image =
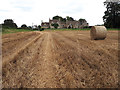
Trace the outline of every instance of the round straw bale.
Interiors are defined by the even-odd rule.
[[[107,28],[106,30],[105,26],[94,26],[91,28],[90,35],[92,40],[104,40],[106,38],[107,34]]]

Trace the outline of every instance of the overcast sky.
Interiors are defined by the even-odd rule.
[[[63,17],[70,16],[77,20],[80,18],[83,18],[87,20],[90,26],[91,25],[103,24],[103,20],[102,18],[106,9],[103,3],[106,0],[1,0],[0,5],[0,23],[3,23],[4,19],[13,19],[15,23],[17,23],[18,26],[22,26],[20,25],[25,24],[28,26],[31,26],[33,22],[35,25],[39,25],[41,24],[41,20],[45,21],[43,22],[48,22],[50,17],[51,19],[54,16],[58,15]]]

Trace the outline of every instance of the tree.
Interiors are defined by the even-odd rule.
[[[66,18],[64,18],[60,16],[56,15],[58,16],[54,16],[53,19],[54,20],[59,20],[65,22],[66,22]]]
[[[4,24],[10,24],[15,22],[11,19],[6,19],[5,21],[4,19]]]
[[[62,18],[63,17],[56,15],[58,16],[54,16],[53,19],[54,20],[58,20]]]
[[[38,27],[39,31],[41,28],[41,26],[39,24]]]
[[[106,5],[107,11],[104,12],[105,15],[103,17],[104,25],[109,28],[120,28],[120,2],[104,2],[105,7]]]
[[[57,15],[58,16],[55,16],[51,19],[55,20],[59,20],[63,22],[66,22],[66,20],[70,21],[74,21],[74,18],[68,16],[65,18],[62,17]]]
[[[81,18],[80,17],[79,22],[86,22],[86,20]]]
[[[74,21],[74,18],[68,16],[67,15],[66,20],[70,21]]]
[[[66,18],[64,18],[60,21],[66,22]]]
[[[5,23],[1,25],[3,25],[3,28],[17,28],[17,24],[15,23],[14,22],[12,19],[5,19],[4,22]]]
[[[28,26],[28,29],[32,29],[32,26]]]
[[[27,25],[26,24],[22,24],[24,25],[21,25],[22,30],[23,29],[27,29]]]
[[[59,25],[56,23],[52,24],[52,27],[53,25],[55,29],[57,29]]]

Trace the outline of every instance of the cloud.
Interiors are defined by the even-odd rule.
[[[34,3],[34,1],[32,0],[13,0],[9,3],[13,6],[13,10],[15,8],[19,10],[25,11],[26,12],[30,12],[32,10]]]
[[[63,9],[63,12],[61,13],[70,14],[75,14],[82,13],[83,9],[83,7],[81,6],[73,6],[75,7],[71,7]]]
[[[23,11],[28,12],[32,10],[32,7],[22,6],[15,6],[15,8],[21,9]]]
[[[103,3],[106,0],[2,0],[1,2],[2,4],[0,6],[0,11],[1,15],[0,19],[0,23],[3,23],[4,19],[14,19],[14,22],[18,24],[18,26],[20,26],[25,23],[25,24],[29,25],[33,25],[31,24],[33,23],[38,25],[41,24],[41,20],[46,21],[48,21],[50,17],[51,18],[56,15],[59,15],[63,17],[70,16],[76,19],[77,21],[80,18],[85,18],[88,22],[90,25],[103,24],[102,16],[104,15],[104,11],[106,10]]]
[[[0,8],[0,12],[9,12],[9,10],[1,9]]]

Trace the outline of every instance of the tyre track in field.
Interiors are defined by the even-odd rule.
[[[59,86],[55,83],[58,83],[55,77],[55,72],[56,64],[54,62],[54,57],[52,57],[52,53],[53,52],[54,45],[51,34],[47,33],[45,33],[41,36],[42,37],[38,39],[33,43],[19,53],[18,54],[8,65],[3,65],[3,83],[4,87],[19,87],[38,88],[42,88],[47,87],[51,88],[54,87],[54,88]],[[10,71],[7,71],[8,70]]]
[[[8,62],[8,63],[12,60],[22,51],[28,46],[34,42],[35,40],[39,39],[41,35],[39,34],[38,36],[28,37],[26,37],[30,39],[26,39],[28,40],[24,42],[23,40],[23,42],[17,41],[18,42],[22,44],[18,47],[14,47],[18,45],[14,44],[16,45],[13,47],[15,50],[10,50],[13,52],[7,52],[7,55],[6,53],[5,56],[4,55],[2,56],[3,60],[3,65]],[[4,52],[4,48],[3,47],[3,52]],[[5,58],[6,55],[8,56],[6,57]],[[9,50],[8,48],[7,50]],[[34,34],[33,33],[33,35],[34,35]],[[3,54],[4,54],[4,53],[3,53]]]
[[[82,74],[80,79],[80,75],[76,75],[79,73],[75,73],[77,74],[73,76],[75,77],[80,83],[80,81],[83,82],[83,86],[81,87],[87,87],[91,87],[96,85],[96,87],[103,87],[112,85],[113,81],[114,82],[116,83],[112,86],[117,85],[118,81],[118,80],[115,79],[115,77],[117,78],[118,76],[117,67],[117,57],[110,57],[112,56],[110,53],[110,55],[104,51],[105,49],[105,47],[103,51],[100,46],[100,48],[95,48],[96,44],[92,43],[93,42],[88,42],[88,43],[84,41],[84,43],[82,40],[78,42],[78,43],[72,40],[71,40],[69,36],[68,37],[61,34],[57,34],[56,37],[57,38],[58,36],[59,40],[58,42],[59,44],[65,43],[63,44],[64,46],[62,47],[61,47],[62,45],[60,45],[59,50],[60,48],[60,47],[66,52],[71,50],[71,53],[73,54],[67,53],[66,55],[62,55],[68,59],[63,58],[65,59],[63,60],[67,60],[67,64],[70,64],[67,66],[72,66],[66,69],[67,70],[73,67],[73,71],[82,72],[83,76]],[[94,48],[92,52],[91,50],[91,47],[88,46],[94,46],[95,50]],[[79,68],[80,66],[82,71],[78,71],[76,70],[80,70]],[[79,88],[80,87],[82,86],[76,84]],[[102,81],[107,80],[104,82],[108,82],[107,84]],[[68,50],[65,49],[70,46],[70,48],[68,48]],[[88,80],[87,77],[90,77]],[[72,58],[71,60],[70,62],[70,58]],[[76,78],[77,76],[79,78]],[[75,58],[76,56],[76,60]],[[79,63],[79,67],[78,66]],[[92,84],[91,82],[92,80]],[[74,52],[75,51],[77,52]],[[114,71],[115,70],[117,71]]]
[[[114,43],[110,44],[109,43],[111,42],[109,38],[105,40],[95,41],[88,39],[87,41],[85,38],[89,36],[87,36],[84,38],[83,36],[82,38],[76,35],[71,38],[70,35],[66,36],[67,35],[64,35],[67,39],[71,40],[75,43],[78,43],[78,47],[81,46],[84,51],[91,53],[93,53],[96,58],[98,55],[98,58],[103,57],[100,59],[105,58],[110,59],[108,60],[104,60],[109,62],[105,62],[108,63],[112,62],[112,64],[114,60],[114,64],[117,62],[118,62],[118,50],[117,49],[118,45],[117,42],[118,44],[117,39]],[[60,34],[62,35],[64,34]],[[114,56],[113,54],[114,52]],[[114,65],[112,66],[114,67]]]
[[[25,36],[23,34],[20,39],[18,38],[17,39],[14,37],[15,41],[13,42],[13,40],[11,41],[11,39],[9,39],[9,42],[6,43],[4,43],[4,39],[3,39],[3,43],[2,43],[2,53],[3,55],[2,55],[3,61],[5,58],[8,58],[6,56],[11,56],[13,53],[17,52],[20,48],[22,48],[23,46],[30,42],[32,39],[34,39],[36,36],[40,35],[36,33],[31,33],[31,34],[26,36],[26,33]],[[11,36],[11,35],[10,35]],[[11,42],[10,41],[11,41]]]
[[[105,40],[97,41],[90,40],[90,37],[88,36],[83,35],[85,36],[81,38],[80,36],[75,35],[71,37],[69,36],[71,35],[67,35],[63,33],[60,34],[62,35],[69,40],[73,41],[74,43],[78,43],[78,47],[81,46],[83,46],[81,47],[86,49],[86,51],[94,51],[98,54],[100,55],[101,53],[105,55],[104,56],[110,57],[111,59],[116,61],[117,56],[118,58],[117,52],[118,54],[117,46],[118,48],[117,42],[113,44],[113,48],[115,44],[116,45],[116,49],[113,49],[111,45],[110,44],[109,45],[110,41],[109,39]],[[114,52],[115,56],[113,56],[113,54]],[[105,45],[106,43],[106,47]],[[112,51],[113,53],[111,53]]]
[[[54,53],[54,47],[55,47],[51,33],[45,33],[45,37],[43,42],[41,46],[42,48],[42,52],[39,52],[42,54],[42,58],[40,55],[41,59],[41,64],[38,65],[39,68],[37,69],[41,72],[39,73],[38,74],[38,75],[40,77],[36,78],[40,80],[36,82],[38,82],[38,86],[35,87],[42,88],[55,88],[59,87],[58,83],[56,77],[55,79],[56,69],[55,71],[56,65],[55,60],[53,55]]]
[[[76,67],[75,65],[76,61],[75,61],[77,57],[76,53],[78,52],[76,51],[74,51],[74,47],[71,47],[71,45],[68,45],[63,39],[63,37],[59,37],[59,35],[55,34],[54,33],[53,38],[54,42],[56,46],[55,48],[55,52],[54,56],[57,64],[57,72],[55,77],[58,78],[59,84],[60,82],[60,87],[65,88],[69,88],[67,87],[71,88],[78,87],[83,87],[81,82],[77,81],[76,78],[78,77],[75,77],[75,71]],[[74,62],[71,60],[74,60],[75,63],[71,63]]]
[[[31,80],[33,71],[32,70],[37,67],[36,64],[38,58],[37,58],[39,54],[40,49],[39,45],[41,45],[44,39],[43,37],[45,36],[43,35],[42,34],[41,38],[38,38],[35,40],[25,48],[16,55],[13,60],[8,63],[9,64],[4,64],[3,67],[3,87],[9,88],[12,87],[12,88],[15,87],[13,88],[19,87],[17,88],[26,87],[32,87]]]
[[[54,38],[55,42],[56,42],[55,45],[57,45],[57,51],[55,52],[59,52],[56,58],[56,61],[58,61],[59,69],[59,71],[58,75],[62,77],[59,77],[62,87],[65,88],[69,87],[71,88],[78,87],[76,88],[81,87],[87,87],[85,83],[86,80],[85,80],[88,75],[89,77],[89,71],[91,70],[90,65],[89,63],[88,65],[88,62],[83,61],[81,57],[82,54],[80,52],[82,51],[78,51],[80,50],[78,49],[83,47],[78,47],[77,43],[76,43],[71,40],[69,40],[65,37],[61,35],[56,34]]]
[[[13,34],[7,35],[9,36],[4,36],[2,37],[3,41],[2,43],[5,44],[7,43],[11,43],[12,41],[12,43],[18,40],[24,39],[25,38],[29,36],[33,36],[32,35],[37,33],[30,32],[24,33],[26,32],[23,33],[22,31],[21,33]]]
[[[71,34],[74,32],[43,32],[43,34],[35,40],[34,39],[32,43],[28,45],[22,50],[8,63],[4,65],[3,66],[3,87],[22,88],[74,88],[98,88],[103,87],[101,88],[108,87],[117,87],[118,83],[118,74],[117,69],[118,65],[117,60],[117,53],[112,53],[116,56],[111,56],[113,55],[109,52],[111,51],[115,51],[111,49],[113,48],[114,50],[115,44],[110,43],[112,44],[112,46],[108,48],[104,47],[107,43],[106,41],[91,41],[88,36],[84,37],[78,37],[84,35],[77,35],[79,34],[83,34],[79,32],[75,32],[75,34]]]

